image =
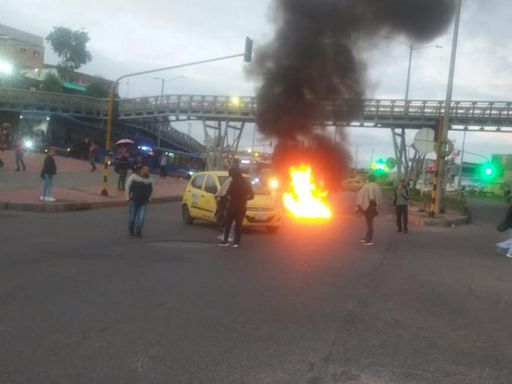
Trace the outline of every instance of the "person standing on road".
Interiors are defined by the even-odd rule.
[[[150,176],[150,169],[148,165],[143,165],[137,173],[134,173],[128,177],[125,189],[126,196],[129,201],[129,232],[130,236],[136,236],[141,238],[147,209],[147,205],[151,198],[153,190],[153,181]]]
[[[98,152],[98,145],[95,143],[91,141],[89,148],[89,162],[91,166],[91,172],[93,172],[97,170],[96,164]]]
[[[408,233],[408,212],[409,192],[405,179],[399,181],[398,187],[395,189],[393,204],[396,208],[396,212],[397,232],[401,232]]]
[[[216,208],[215,217],[216,223],[219,229],[221,229],[221,233],[218,238],[219,240],[223,240],[227,215],[229,200],[227,193],[231,183],[233,176],[233,174],[238,168],[231,167],[228,172],[228,177],[221,186],[216,195]],[[234,225],[232,224],[228,241],[234,241]]]
[[[224,239],[217,245],[222,246],[229,246],[228,240],[232,223],[235,222],[235,232],[234,241],[232,245],[234,247],[239,247],[241,238],[242,226],[246,211],[247,201],[254,199],[254,193],[250,184],[242,175],[241,171],[238,169],[232,169],[232,180],[226,193],[226,196],[229,197],[229,202],[225,228],[224,231]]]
[[[120,191],[124,191],[125,189],[126,180],[128,172],[130,165],[129,161],[128,156],[125,150],[123,150],[118,158],[116,162],[115,169],[118,173],[118,190]]]
[[[20,164],[24,172],[26,170],[26,168],[23,157],[24,156],[23,147],[23,143],[20,137],[16,137],[14,142],[14,146],[15,156],[16,167],[15,171],[18,172],[20,171]]]
[[[366,246],[374,246],[373,237],[373,223],[374,219],[378,214],[378,210],[382,205],[382,193],[380,188],[376,182],[376,177],[372,173],[368,177],[368,181],[362,188],[357,195],[356,204],[357,210],[364,213],[367,229],[365,237],[359,241]]]
[[[57,169],[54,157],[55,153],[55,147],[50,147],[48,154],[44,160],[43,167],[40,176],[43,180],[43,190],[40,199],[42,201],[54,202],[56,200],[51,195],[53,184],[53,178],[56,174]]]

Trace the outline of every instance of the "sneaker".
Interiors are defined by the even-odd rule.
[[[56,200],[56,199],[52,197],[49,197],[45,198],[45,201],[51,202],[55,202]]]
[[[367,242],[367,240],[365,239],[360,239],[359,242],[363,244]]]
[[[374,244],[375,243],[371,241],[367,241],[364,243],[362,243],[362,245],[367,246],[373,246]]]
[[[233,237],[229,237],[228,240],[228,242],[233,242],[234,240],[234,238]]]
[[[223,241],[224,237],[224,236],[225,235],[222,234],[218,235],[217,239],[221,241]]]
[[[40,196],[39,200],[42,201],[44,201],[46,198],[44,196]]]
[[[240,245],[237,243],[233,243],[232,246],[234,248],[238,248]]]
[[[508,253],[507,252],[506,257],[512,258],[512,253]]]
[[[225,241],[222,241],[218,243],[218,246],[223,247],[228,247],[230,244],[229,243]]]

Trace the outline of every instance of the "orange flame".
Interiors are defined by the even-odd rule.
[[[315,185],[312,175],[312,171],[310,165],[301,165],[298,167],[291,167],[289,170],[291,178],[291,184],[290,182],[291,192],[283,194],[283,202],[285,207],[295,219],[304,219],[308,220],[315,219],[328,219],[332,217],[332,211],[325,201],[327,197],[328,192],[323,190]]]

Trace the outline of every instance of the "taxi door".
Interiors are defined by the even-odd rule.
[[[202,218],[203,216],[201,208],[201,196],[203,193],[202,189],[205,179],[205,174],[196,174],[191,181],[190,186],[186,190],[186,198],[189,203],[189,207],[190,215],[194,218]]]
[[[202,206],[204,218],[210,221],[214,221],[217,204],[215,196],[218,191],[218,183],[217,178],[213,175],[207,175],[206,179],[204,183],[202,198]]]

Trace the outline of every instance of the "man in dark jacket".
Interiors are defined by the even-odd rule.
[[[127,155],[125,151],[122,151],[120,155],[116,161],[115,169],[118,173],[118,190],[120,191],[124,191],[125,189],[126,180],[128,171],[130,167],[130,163]]]
[[[245,215],[247,202],[248,200],[252,200],[254,196],[251,185],[242,175],[241,171],[235,168],[232,172],[232,180],[226,193],[226,197],[229,197],[229,202],[223,241],[219,242],[219,246],[227,246],[229,245],[228,241],[230,229],[234,220],[235,223],[235,235],[232,247],[237,247],[240,245],[242,226]]]
[[[45,157],[42,170],[40,176],[44,180],[43,185],[43,191],[40,200],[43,201],[53,202],[56,200],[51,195],[52,188],[53,184],[53,178],[56,174],[56,165],[54,157],[55,153],[55,148],[51,147],[49,150],[48,155]]]
[[[142,232],[148,203],[151,197],[153,190],[153,182],[150,176],[150,171],[149,166],[143,164],[138,173],[134,173],[128,177],[125,190],[126,196],[129,201],[129,232],[130,236],[142,237]]]
[[[396,209],[396,214],[397,232],[401,232],[408,233],[408,212],[409,192],[405,178],[399,181],[397,189],[395,190],[393,204]]]

